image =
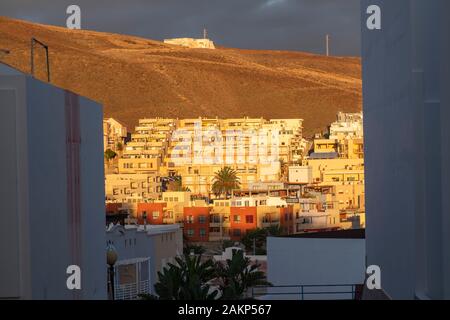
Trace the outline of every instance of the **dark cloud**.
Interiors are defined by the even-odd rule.
[[[210,36],[217,44],[229,47],[286,50],[297,50],[324,53],[324,37],[329,32],[332,40],[332,54],[341,55],[360,55],[360,25],[359,0],[182,0],[28,0],[2,0],[0,4],[0,15],[29,20],[37,22],[65,26],[66,9],[69,4],[78,4],[82,10],[82,28],[134,35],[160,40],[169,37],[201,37],[203,28],[207,28]]]

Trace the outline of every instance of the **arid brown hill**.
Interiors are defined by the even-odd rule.
[[[355,112],[361,110],[361,80],[360,59],[351,57],[327,57],[299,52],[247,50],[222,48],[215,50],[181,48],[146,39],[129,36],[89,31],[68,30],[64,28],[37,24],[0,17],[0,61],[26,72],[30,73],[30,39],[34,37],[48,45],[50,54],[51,81],[58,86],[68,89],[104,104],[105,116],[117,118],[132,129],[140,117],[243,117],[287,118],[298,117],[305,119],[305,134],[309,135],[324,128],[335,119],[337,111]],[[36,77],[46,79],[45,55],[43,49],[35,49]]]

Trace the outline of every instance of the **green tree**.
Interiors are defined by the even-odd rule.
[[[158,281],[155,285],[155,290],[160,300],[213,300],[217,298],[218,294],[218,290],[211,290],[210,282],[215,276],[216,272],[214,263],[211,259],[202,263],[201,255],[184,255],[184,257],[177,257],[174,264],[170,263],[160,272],[158,272]]]
[[[256,263],[252,263],[249,258],[244,256],[244,252],[241,250],[233,250],[232,259],[228,259],[225,263],[218,262],[216,263],[217,281],[219,283],[219,287],[222,293],[221,299],[226,300],[233,300],[244,299],[249,288],[260,285],[272,285],[266,281],[265,274],[261,271],[258,270],[260,265]]]
[[[108,161],[110,161],[117,157],[117,153],[111,150],[112,149],[107,149],[104,154],[105,159]]]
[[[223,167],[220,171],[216,172],[213,180],[212,191],[217,198],[224,194],[227,199],[233,190],[240,188],[240,182],[238,177],[237,172],[230,167]]]
[[[251,251],[255,250],[257,254],[264,254],[266,246],[267,238],[269,236],[278,236],[282,235],[282,230],[278,225],[273,225],[266,228],[259,228],[252,230],[248,231],[244,236],[241,241],[244,245],[247,251]]]
[[[247,251],[251,251],[254,249],[260,249],[264,247],[265,247],[266,240],[267,236],[267,232],[266,229],[258,228],[256,228],[258,229],[250,230],[242,237],[241,242],[245,247]]]

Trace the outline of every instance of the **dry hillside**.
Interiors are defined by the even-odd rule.
[[[273,118],[288,118],[299,117],[305,119],[305,133],[309,135],[324,128],[335,119],[337,111],[355,112],[361,110],[361,92],[360,59],[347,57],[327,57],[299,52],[248,50],[223,48],[215,50],[189,49],[164,44],[160,42],[131,36],[87,31],[72,30],[0,17],[0,61],[26,72],[30,72],[30,38],[35,37],[49,46],[52,83],[103,103],[106,117],[115,117],[132,129],[140,117],[239,117],[243,116]],[[35,56],[37,78],[46,79],[45,60],[42,49],[37,49]]]

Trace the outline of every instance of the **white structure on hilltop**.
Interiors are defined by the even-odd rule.
[[[165,38],[164,43],[174,45],[190,48],[211,49],[215,49],[215,46],[213,41],[209,39],[205,39],[183,38],[175,38],[173,39],[166,39]]]
[[[106,299],[105,223],[104,208],[102,125],[102,107],[96,103],[20,73],[10,68],[0,65],[0,132],[3,138],[0,172],[0,198],[2,205],[2,221],[0,225],[0,299]],[[67,270],[72,264],[81,268],[81,289],[70,290],[67,285],[68,276]]]
[[[174,261],[175,257],[183,254],[183,242],[182,231],[179,224],[173,224],[169,225],[127,225],[123,226],[119,225],[112,225],[107,228],[106,237],[107,241],[113,245],[118,255],[118,260],[115,266],[115,299],[122,300],[136,299],[139,294],[154,294],[154,284],[158,281],[157,272],[161,271],[166,264]]]
[[[373,1],[363,0],[362,5],[362,43],[364,112],[365,120],[366,173],[367,263],[381,267],[381,284],[386,295],[394,299],[450,299],[450,165],[450,127],[448,121],[450,117],[450,21],[447,16],[450,11],[450,1],[446,0],[383,0]],[[381,9],[381,30],[370,30],[365,23],[371,14],[365,14],[370,6],[376,10]],[[374,1],[379,7],[373,7]]]

